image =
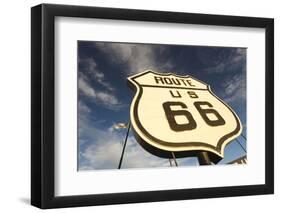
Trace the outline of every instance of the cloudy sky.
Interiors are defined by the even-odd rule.
[[[78,135],[79,156],[78,161],[78,170],[109,169],[117,169],[127,129],[117,129],[113,127],[120,123],[127,123],[129,119],[129,109],[134,94],[127,85],[127,77],[139,72],[150,69],[160,72],[171,72],[180,75],[190,75],[203,81],[210,85],[212,90],[216,95],[229,104],[239,117],[243,125],[243,135],[246,136],[246,48],[240,48],[169,45],[133,44],[104,42],[84,41],[78,41]],[[159,158],[146,152],[136,141],[130,131],[123,161],[122,168],[143,168],[166,167],[170,166],[168,159]],[[218,164],[223,164],[246,154],[237,142],[233,141],[225,148],[225,158]],[[197,158],[184,158],[176,160],[180,166],[198,165]],[[241,143],[246,149],[246,142],[243,137],[238,137]]]

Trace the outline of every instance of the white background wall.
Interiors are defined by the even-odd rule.
[[[0,93],[1,97],[0,112],[0,145],[0,160],[1,164],[0,179],[0,212],[39,212],[40,210],[29,205],[30,189],[30,7],[43,2],[35,0],[23,1],[10,0],[12,1],[2,1],[0,13],[1,17],[0,50]],[[230,1],[220,0],[204,1],[200,0],[192,1],[183,0],[163,1],[149,0],[133,1],[127,0],[119,1],[109,0],[105,1],[99,0],[82,0],[78,1],[70,0],[56,0],[51,1],[45,0],[44,3],[71,4],[76,4],[94,6],[117,7],[143,9],[218,14],[251,16],[268,17],[275,17],[275,80],[276,84],[275,88],[275,109],[281,109],[280,92],[281,86],[277,84],[281,79],[280,69],[281,65],[279,60],[281,53],[280,39],[281,35],[281,19],[280,6],[277,1],[268,0],[266,1],[254,1],[236,0]],[[218,211],[237,212],[249,212],[258,211],[263,212],[271,210],[276,213],[280,207],[281,197],[281,176],[280,164],[281,160],[280,153],[280,136],[278,131],[281,125],[280,120],[280,110],[275,112],[275,156],[275,195],[255,196],[230,198],[208,199],[152,203],[117,205],[49,210],[53,212],[91,212],[95,211],[102,212],[121,212],[141,211],[146,212],[150,211],[167,212],[177,211],[192,212],[214,212]]]

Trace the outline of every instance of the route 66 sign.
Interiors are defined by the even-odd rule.
[[[198,152],[205,151],[208,153],[211,160],[216,163],[223,158],[225,145],[240,135],[242,128],[239,118],[231,108],[214,94],[212,92],[209,86],[203,82],[198,80],[191,76],[180,76],[170,73],[157,73],[149,70],[132,76],[128,78],[129,85],[137,91],[131,104],[130,113],[130,117],[133,131],[137,140],[147,151],[160,157],[171,158],[172,152],[177,157],[197,156]]]

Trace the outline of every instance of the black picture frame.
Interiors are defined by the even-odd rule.
[[[270,18],[243,17],[201,14],[155,11],[105,8],[97,7],[73,6],[46,4],[42,4],[31,8],[31,204],[42,209],[51,208],[114,204],[191,199],[254,195],[274,193],[274,20]],[[54,160],[55,118],[55,101],[54,97],[55,93],[54,76],[54,21],[57,16],[69,17],[92,18],[154,22],[191,24],[246,27],[253,28],[264,28],[266,37],[265,60],[266,79],[265,77],[266,110],[265,113],[266,117],[265,158],[265,184],[258,185],[232,186],[209,188],[169,190],[121,193],[63,196],[57,197],[54,194],[55,180]]]

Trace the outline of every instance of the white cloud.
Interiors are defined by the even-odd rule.
[[[96,93],[94,89],[82,78],[79,78],[78,83],[79,90],[80,90],[87,96],[94,98],[96,98]]]
[[[79,90],[85,95],[89,97],[92,100],[98,103],[100,103],[109,108],[120,107],[121,105],[121,104],[116,97],[108,92],[97,91],[87,83],[82,74],[79,78],[78,83]]]
[[[209,52],[207,51],[202,53],[198,53],[198,57],[202,63],[209,67],[205,69],[206,72],[213,73],[220,73],[236,71],[238,69],[243,69],[243,72],[246,68],[246,49],[244,48],[236,48],[231,51],[229,50],[217,50],[220,52],[213,52],[215,53]],[[211,49],[210,49],[210,51],[216,51]]]
[[[103,103],[104,104],[108,104],[114,106],[118,105],[119,103],[116,97],[110,94],[103,92],[97,92],[96,95],[97,99]]]
[[[80,167],[80,169],[85,169],[85,165],[87,169],[111,169],[118,168],[118,165],[120,157],[121,149],[121,145],[117,143],[112,141],[108,142],[109,141],[104,141],[105,143],[104,144],[96,145],[89,146],[85,151],[84,153],[81,153],[81,155],[84,159],[86,162],[84,166]]]
[[[246,78],[245,78],[243,73],[239,75],[236,75],[226,83],[224,84],[225,92],[226,97],[223,99],[227,102],[231,102],[239,100],[245,100],[246,98]]]
[[[97,47],[102,51],[106,53],[110,54],[112,60],[115,60],[116,63],[124,62],[128,61],[133,53],[133,47],[134,49],[135,45],[128,44],[114,43],[108,43],[98,42],[94,45]]]
[[[107,43],[99,43],[95,44],[98,48],[109,56],[114,63],[125,63],[128,67],[128,74],[138,73],[138,72],[150,69],[158,71],[169,71],[173,66],[168,60],[164,63],[159,63],[156,57],[160,55],[166,48],[154,45],[136,44]]]
[[[124,135],[117,135],[110,133],[106,134],[111,136],[110,138],[106,136],[100,139],[98,143],[91,145],[86,149],[84,153],[80,153],[86,162],[80,169],[86,169],[84,168],[93,169],[117,169],[120,159],[122,151],[123,146],[122,144],[124,140]],[[124,157],[122,163],[122,168],[143,168],[162,167],[166,167],[170,166],[168,159],[163,159],[152,155],[147,152],[137,143],[133,137],[129,137],[127,141]]]
[[[85,71],[87,72],[90,77],[103,86],[108,90],[113,91],[115,90],[109,82],[106,82],[105,78],[104,73],[100,71],[97,67],[96,61],[92,58],[85,58],[83,59],[79,59],[79,63],[82,63],[84,66]]]
[[[84,103],[80,100],[78,104],[79,114],[79,116],[84,115],[86,115],[90,113],[91,111],[91,109]]]

